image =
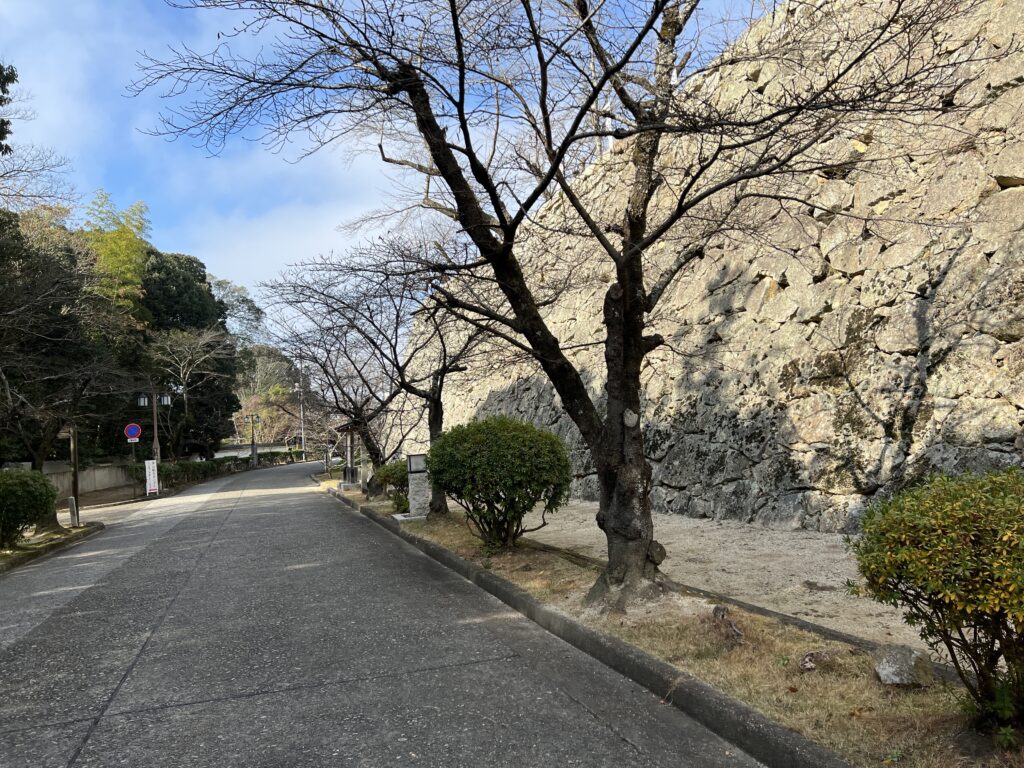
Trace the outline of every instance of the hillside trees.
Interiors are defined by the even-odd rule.
[[[28,458],[38,471],[56,447],[58,432],[69,422],[86,423],[102,410],[106,398],[121,391],[127,375],[118,356],[106,339],[119,335],[125,318],[98,294],[93,255],[79,236],[64,227],[65,210],[37,210],[19,214],[0,212],[0,351],[0,432],[9,436],[8,450]],[[41,527],[57,527],[55,513],[40,523]]]
[[[230,416],[240,407],[233,390],[237,368],[235,343],[226,327],[227,307],[215,297],[204,264],[194,257],[183,254],[165,253],[150,248],[143,267],[142,288],[143,292],[142,307],[149,319],[145,333],[146,368],[152,381],[151,390],[167,391],[172,397],[172,406],[163,413],[166,422],[163,433],[170,456],[181,456],[194,451],[211,457],[217,443],[234,432]]]
[[[302,373],[282,351],[273,345],[259,343],[240,347],[238,355],[238,373],[235,386],[235,392],[241,403],[243,413],[260,415],[259,432],[261,442],[276,443],[293,441],[300,433],[301,405],[300,401],[305,393],[299,390],[307,385]],[[237,434],[245,431],[242,412],[235,414],[235,427]]]
[[[212,294],[203,264],[193,257],[160,253],[139,236],[144,218],[109,208],[108,224],[78,232],[70,227],[68,209],[38,208],[18,214],[0,211],[0,433],[5,434],[4,458],[28,458],[37,469],[60,447],[55,435],[71,420],[79,424],[82,456],[117,454],[126,450],[121,431],[127,421],[148,422],[148,412],[138,413],[134,402],[136,393],[160,391],[172,394],[175,405],[162,413],[162,427],[170,456],[195,451],[209,455],[220,440],[232,433],[231,415],[238,406],[232,390],[235,372],[234,345],[223,325],[226,308]]]
[[[706,0],[637,0],[621,4],[507,2],[443,3],[430,0],[353,4],[323,0],[189,0],[182,5],[246,13],[241,32],[267,38],[255,58],[236,52],[229,36],[208,54],[179,48],[166,60],[146,58],[140,88],[166,86],[171,95],[189,91],[191,100],[165,116],[166,133],[195,136],[215,150],[237,132],[261,135],[273,145],[305,138],[310,149],[354,138],[370,143],[383,160],[424,183],[420,206],[453,219],[475,247],[476,260],[457,266],[423,256],[438,277],[478,278],[499,289],[500,302],[483,305],[434,282],[433,294],[469,322],[499,324],[508,340],[533,354],[589,448],[600,486],[599,524],[608,539],[609,564],[590,595],[613,606],[650,593],[664,549],[654,541],[649,499],[652,471],[645,456],[640,378],[645,359],[668,342],[651,324],[664,297],[692,265],[736,237],[756,236],[759,222],[811,206],[793,180],[798,176],[837,177],[880,156],[848,149],[868,145],[879,123],[916,130],[964,106],[965,85],[986,60],[1003,55],[959,39],[951,18],[971,15],[978,0],[876,0],[861,4],[804,2],[768,3],[764,19],[748,33],[724,44],[712,39],[717,4]],[[593,391],[572,351],[563,346],[545,318],[545,301],[524,240],[530,232],[557,253],[578,243],[608,275],[602,306],[603,392]],[[618,144],[602,162],[617,172],[622,187],[608,195],[592,188],[579,168],[610,140]],[[537,207],[549,197],[565,212],[561,222],[533,223]],[[719,94],[724,75],[740,72],[750,86]],[[879,153],[890,160],[899,147],[887,146]]]

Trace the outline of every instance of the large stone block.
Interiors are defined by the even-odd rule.
[[[671,343],[650,356],[643,372],[647,449],[654,464],[652,506],[658,511],[829,531],[851,530],[870,500],[932,471],[979,471],[1021,463],[1024,436],[1024,56],[975,66],[975,80],[952,97],[959,110],[871,124],[870,131],[843,125],[810,152],[828,163],[871,159],[870,164],[838,173],[807,173],[778,181],[783,196],[749,199],[730,217],[728,230],[710,238],[705,257],[692,264],[668,291],[649,323]],[[585,237],[565,234],[571,207],[557,194],[528,228],[519,253],[538,269],[527,277],[552,290],[563,275],[572,287],[543,310],[554,332],[571,350],[600,412],[604,405],[602,300],[615,275],[612,263]],[[509,368],[482,362],[469,373],[449,380],[447,423],[503,411],[551,428],[569,444],[576,478],[572,493],[595,498],[598,488],[586,447],[537,367]],[[711,102],[744,110],[795,85],[801,76],[776,63],[729,65],[701,79]],[[990,54],[1024,37],[1024,5],[1008,0],[987,0],[948,40],[948,56],[979,41]],[[581,192],[607,222],[619,222],[632,168],[626,140],[582,173]],[[665,141],[665,177],[655,203],[666,206],[698,148],[693,137],[676,136]],[[700,218],[699,212],[651,256],[650,280],[687,243]],[[750,33],[750,45],[767,34],[782,34],[794,16],[782,11]],[[804,3],[799,13],[831,13],[840,3]]]

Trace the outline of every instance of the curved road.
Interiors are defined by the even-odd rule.
[[[673,766],[753,768],[759,764],[632,683],[549,634],[386,531],[320,492],[307,478],[310,465],[295,465],[237,475],[137,507],[99,535],[72,549],[0,577],[0,763],[4,768],[92,766],[218,766]]]

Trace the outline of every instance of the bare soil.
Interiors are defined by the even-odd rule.
[[[554,608],[594,628],[617,636],[761,710],[765,715],[840,753],[855,766],[905,766],[909,768],[1021,768],[1024,764],[1023,753],[995,750],[991,737],[973,733],[961,708],[959,691],[945,683],[914,690],[887,688],[876,681],[870,656],[858,648],[821,637],[769,618],[730,607],[728,617],[741,634],[740,639],[714,615],[710,601],[673,593],[620,615],[605,615],[582,606],[582,598],[598,574],[597,569],[549,550],[521,547],[495,552],[484,552],[456,510],[451,516],[405,525],[410,532],[433,541],[515,583]],[[768,563],[785,553],[770,548],[759,551]],[[562,538],[574,539],[564,528],[572,523],[573,515],[561,516]],[[800,662],[810,653],[815,668],[805,672]],[[577,523],[583,522],[587,509],[575,509]],[[788,556],[798,561],[803,550],[795,549]],[[744,583],[740,581],[718,581],[715,585]]]
[[[798,530],[779,530],[739,523],[690,518],[676,515],[658,515],[655,519],[655,538],[665,546],[668,556],[660,568],[674,581],[784,613],[858,637],[882,643],[896,643],[925,648],[916,631],[904,623],[899,612],[863,597],[850,594],[846,583],[860,581],[854,560],[847,551],[843,535]],[[548,517],[548,526],[526,538],[604,560],[606,556],[606,539],[595,523],[597,503],[571,503]]]

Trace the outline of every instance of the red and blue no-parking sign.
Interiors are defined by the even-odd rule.
[[[124,427],[124,435],[129,439],[137,439],[141,436],[142,432],[141,426],[135,423],[130,423]]]

